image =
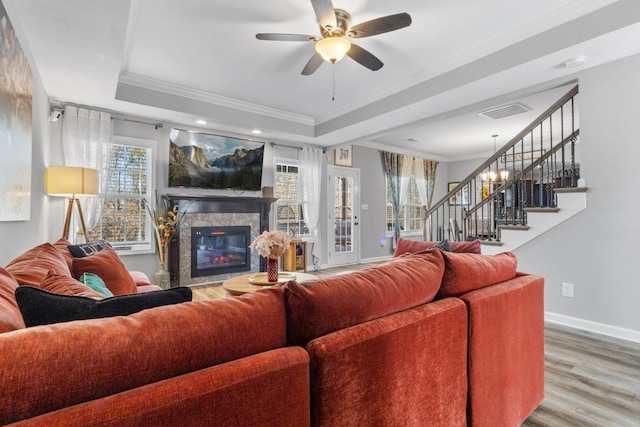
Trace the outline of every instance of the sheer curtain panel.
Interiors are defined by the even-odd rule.
[[[105,170],[105,166],[109,165],[110,144],[112,131],[111,117],[110,113],[71,106],[66,106],[64,111],[63,126],[63,151],[66,166],[74,166],[94,168],[100,170]],[[95,227],[101,217],[102,197],[93,198],[87,198],[83,201],[85,206],[84,211],[85,221],[88,229]],[[99,190],[101,195],[105,193],[107,181],[103,174],[99,174]]]
[[[319,243],[317,236],[320,208],[320,197],[323,151],[319,149],[308,147],[303,147],[299,153],[300,177],[299,195],[302,206],[303,215],[313,242],[311,254],[315,266],[317,257],[316,252],[316,243]]]

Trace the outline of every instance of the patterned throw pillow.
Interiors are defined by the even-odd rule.
[[[106,248],[110,248],[112,247],[110,243],[104,240],[98,240],[93,242],[75,245],[69,245],[68,248],[74,257],[80,258],[90,256],[95,254]]]

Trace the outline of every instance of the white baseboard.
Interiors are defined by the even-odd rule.
[[[640,343],[640,331],[633,330],[605,324],[582,319],[564,315],[549,312],[545,312],[545,321],[553,323],[600,334],[633,342]]]

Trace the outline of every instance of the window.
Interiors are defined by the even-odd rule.
[[[152,173],[153,161],[153,149],[155,142],[130,138],[114,137],[108,154],[101,170],[101,176],[106,178],[106,192],[100,195],[100,200],[102,205],[101,218],[95,228],[88,231],[89,240],[102,239],[109,241],[116,250],[124,253],[129,252],[150,251],[154,249],[151,225],[144,203],[145,199],[152,203],[154,202]]]
[[[276,229],[289,233],[294,233],[297,235],[305,235],[309,233],[308,229],[305,223],[301,204],[299,198],[299,166],[293,162],[277,161],[275,171],[275,197],[279,199],[275,204],[275,211]]]
[[[421,217],[422,206],[415,178],[410,177],[408,188],[407,203],[400,207],[399,218],[400,227],[402,232],[415,232],[423,230],[423,221]],[[386,199],[387,203],[386,216],[387,232],[391,233],[393,230],[394,218],[389,189],[387,185]]]

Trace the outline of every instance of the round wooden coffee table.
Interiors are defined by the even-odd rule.
[[[270,285],[258,285],[251,283],[250,279],[255,276],[262,273],[249,273],[230,278],[224,281],[222,286],[230,296],[239,296],[251,292],[270,287]],[[291,275],[295,276],[295,279],[298,283],[316,279],[317,277],[311,274],[300,272],[283,272],[279,272],[282,285],[288,281],[286,275]]]

